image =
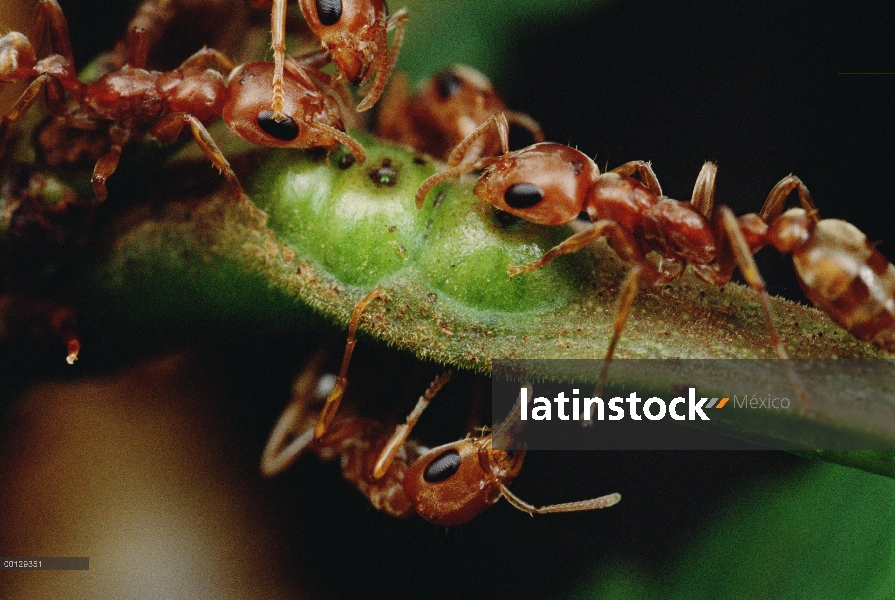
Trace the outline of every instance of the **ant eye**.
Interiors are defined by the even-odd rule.
[[[507,205],[512,208],[519,209],[531,208],[543,200],[544,196],[543,192],[538,186],[528,183],[519,183],[513,185],[507,189],[504,195],[504,199]]]
[[[455,450],[447,450],[431,462],[426,468],[423,475],[423,479],[429,483],[437,483],[445,480],[453,476],[459,469],[461,462],[460,454]]]
[[[326,26],[331,26],[338,22],[342,14],[342,4],[341,0],[316,0],[316,6],[318,17],[321,23]]]
[[[444,72],[437,77],[437,87],[438,93],[441,98],[446,100],[459,92],[462,86],[461,80],[453,72]]]
[[[266,133],[277,139],[284,141],[290,141],[298,137],[299,129],[295,121],[288,117],[283,121],[278,121],[273,118],[273,112],[268,110],[258,114],[257,118],[257,122],[260,128]]]

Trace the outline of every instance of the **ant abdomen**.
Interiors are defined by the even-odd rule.
[[[895,351],[895,267],[870,243],[862,232],[850,223],[835,219],[827,219],[813,222],[804,209],[791,209],[773,222],[768,231],[769,242],[782,251],[792,253],[794,267],[803,291],[813,304],[827,313],[836,323],[859,339],[869,342],[889,351]]]

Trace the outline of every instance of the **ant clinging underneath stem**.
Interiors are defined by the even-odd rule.
[[[310,405],[327,395],[327,387],[336,383],[334,378],[319,375],[323,354],[314,358],[296,380],[292,398],[272,431],[262,456],[261,469],[265,476],[275,476],[287,468],[308,448],[325,461],[340,456],[343,476],[357,487],[378,510],[395,517],[418,514],[431,523],[444,526],[460,525],[475,518],[503,497],[516,508],[532,515],[589,510],[609,507],[620,502],[620,494],[611,494],[590,500],[538,507],[521,500],[508,487],[520,472],[525,450],[500,450],[493,447],[493,436],[512,438],[513,430],[518,424],[518,405],[494,434],[468,437],[430,450],[407,437],[431,399],[452,377],[449,371],[437,377],[420,398],[406,422],[391,435],[375,420],[342,413],[333,420],[325,435],[315,439],[314,430],[317,417],[307,412]]]

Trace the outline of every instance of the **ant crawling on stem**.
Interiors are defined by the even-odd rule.
[[[895,270],[857,228],[841,220],[820,220],[808,189],[796,176],[786,176],[772,189],[760,212],[736,217],[727,206],[713,211],[716,165],[706,162],[698,176],[691,201],[683,202],[666,198],[648,162],[632,161],[603,174],[585,154],[559,143],[539,143],[516,152],[509,152],[506,118],[497,114],[459,144],[449,158],[448,169],[425,180],[416,194],[417,207],[421,207],[429,191],[441,181],[474,170],[485,169],[473,192],[502,211],[538,224],[563,226],[585,212],[593,225],[562,242],[532,263],[507,268],[510,277],[540,268],[558,256],[580,250],[598,238],[607,237],[616,254],[631,266],[620,294],[601,381],[605,381],[605,374],[640,284],[659,285],[680,277],[688,262],[701,280],[721,287],[730,281],[736,265],[759,297],[771,335],[771,344],[780,359],[789,358],[777,330],[766,287],[751,255],[767,244],[792,255],[798,279],[812,302],[853,335],[890,351],[895,349]],[[461,164],[464,154],[491,125],[498,129],[503,154]],[[799,395],[803,412],[807,407],[807,395],[792,368],[787,369]],[[781,214],[786,200],[795,190],[802,206]],[[646,257],[651,251],[660,256],[657,265]]]
[[[299,0],[301,11],[312,32],[319,38],[325,53],[319,56],[312,55],[306,58],[320,65],[330,60],[334,61],[343,75],[353,84],[363,84],[373,77],[371,86],[366,96],[355,109],[360,112],[370,109],[380,97],[391,75],[401,47],[407,18],[407,10],[401,9],[389,18],[384,0]],[[281,121],[287,116],[283,100],[288,94],[284,87],[286,0],[252,0],[255,8],[271,6],[271,31],[274,54],[274,72],[270,107],[274,120]],[[388,46],[387,33],[394,29],[395,35],[391,50]]]
[[[315,439],[314,431],[316,416],[305,414],[313,398],[319,401],[326,394],[328,385],[335,385],[333,377],[320,377],[320,366],[323,356],[319,354],[296,380],[292,399],[272,431],[262,456],[261,469],[264,476],[274,476],[286,469],[308,447],[325,461],[340,456],[343,476],[357,487],[377,509],[395,517],[404,517],[416,513],[435,525],[452,526],[469,522],[503,497],[516,508],[532,515],[589,510],[609,507],[619,502],[620,494],[612,494],[590,500],[538,507],[523,501],[510,491],[508,486],[520,472],[525,452],[494,449],[493,436],[512,436],[518,421],[518,405],[494,434],[470,437],[431,449],[407,438],[426,406],[451,377],[450,371],[438,376],[420,398],[405,424],[399,426],[391,437],[376,420],[341,414],[322,437]]]
[[[170,72],[146,71],[147,42],[144,29],[132,28],[125,48],[126,64],[108,72],[92,83],[81,83],[74,68],[66,20],[56,0],[40,0],[33,38],[39,40],[47,29],[51,35],[53,53],[38,62],[33,44],[22,33],[12,32],[0,37],[0,81],[9,82],[35,78],[0,123],[0,139],[5,138],[8,128],[24,115],[43,89],[52,118],[38,136],[38,145],[45,160],[52,166],[78,161],[84,157],[95,162],[92,181],[97,202],[107,199],[106,179],[116,171],[124,145],[146,133],[163,142],[174,142],[187,125],[205,156],[227,177],[244,201],[249,202],[233,170],[204,126],[221,115],[229,128],[247,141],[264,146],[304,148],[342,144],[362,163],[366,155],[361,145],[345,133],[337,97],[316,83],[301,65],[289,59],[283,84],[288,92],[284,106],[288,119],[275,122],[261,107],[272,91],[273,64],[258,62],[237,67],[222,53],[205,47]],[[227,85],[222,74],[212,66],[231,74]]]
[[[410,94],[406,75],[398,72],[380,104],[377,128],[377,136],[406,145],[445,161],[453,149],[491,116],[503,112],[509,122],[527,130],[537,143],[545,140],[539,124],[527,114],[508,110],[503,100],[485,75],[473,68],[463,65],[454,65],[436,73],[422,83]],[[494,154],[500,150],[500,138],[496,134],[483,136],[466,153],[473,159]]]

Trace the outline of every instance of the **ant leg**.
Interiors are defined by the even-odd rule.
[[[589,500],[550,505],[542,507],[536,507],[524,501],[510,491],[506,485],[501,482],[500,489],[503,495],[513,507],[530,515],[581,511],[598,509],[610,507],[618,503],[621,498],[620,494],[616,493]]]
[[[622,228],[617,222],[607,219],[595,222],[591,227],[571,236],[556,246],[552,248],[539,259],[524,265],[508,267],[508,273],[510,277],[520,274],[529,273],[544,266],[560,255],[576,252],[585,247],[600,237],[607,236],[611,239],[613,248],[623,261],[633,264],[650,264],[644,257],[631,233]]]
[[[506,118],[509,122],[517,125],[527,130],[532,136],[537,144],[546,140],[542,129],[538,122],[528,115],[527,114],[513,111],[505,111]]]
[[[370,109],[380,97],[392,73],[402,45],[408,14],[406,10],[402,8],[390,18],[386,27],[382,29],[377,51],[376,67],[376,74],[370,89],[365,97],[356,108],[357,112],[362,112]],[[387,40],[387,31],[395,29],[395,34],[391,50],[388,49]]]
[[[311,428],[299,434],[298,429],[315,386],[319,380],[321,366],[326,356],[326,351],[320,351],[310,362],[295,380],[290,401],[271,432],[261,458],[261,471],[264,476],[269,477],[275,476],[292,464],[295,460],[314,439]]]
[[[448,166],[453,167],[475,161],[464,161],[465,156],[476,140],[485,134],[489,126],[492,124],[496,127],[501,143],[502,154],[509,154],[509,142],[508,133],[509,127],[506,115],[501,112],[491,116],[458,144],[451,153],[448,158]]]
[[[211,48],[204,47],[185,60],[180,66],[181,69],[186,68],[196,68],[200,69],[212,67],[216,67],[225,77],[233,70],[235,66],[232,60],[227,56],[218,50]]]
[[[630,161],[610,171],[616,173],[629,177],[638,174],[640,181],[652,192],[657,196],[662,196],[662,191],[658,180],[649,162],[641,161]]]
[[[799,398],[801,414],[807,413],[809,407],[807,393],[801,380],[795,372],[789,361],[789,357],[781,340],[775,320],[764,280],[761,276],[753,257],[749,246],[740,230],[737,220],[732,211],[727,207],[720,207],[716,218],[720,218],[729,244],[734,253],[737,263],[745,279],[758,295],[771,335],[771,344],[779,358],[785,361],[787,375]]]
[[[0,141],[5,140],[10,126],[23,116],[35,101],[43,88],[47,90],[47,98],[52,113],[55,106],[60,106],[64,98],[64,90],[61,84],[52,74],[42,74],[31,82],[10,110],[0,121]]]
[[[389,469],[399,449],[404,443],[425,409],[429,404],[431,400],[450,379],[452,375],[451,371],[447,370],[435,379],[420,398],[404,424],[398,426],[380,453],[373,470],[372,477],[375,480],[381,479]]]
[[[818,211],[807,188],[799,178],[793,175],[788,175],[775,185],[769,194],[759,214],[764,221],[769,223],[782,213],[783,206],[788,196],[794,189],[798,190],[799,199],[802,206],[806,211],[810,219],[816,224],[819,220]]]
[[[260,467],[262,475],[266,477],[273,477],[288,468],[313,440],[313,431],[309,429],[297,435],[295,429],[304,412],[299,402],[292,401],[284,410],[271,433],[263,452]]]
[[[272,96],[271,109],[273,113],[273,119],[277,122],[283,122],[287,118],[284,113],[284,88],[283,84],[284,76],[285,46],[286,0],[274,0],[271,15],[271,32],[274,57],[274,71],[272,79]]]
[[[613,334],[608,348],[603,360],[603,364],[594,393],[595,398],[601,396],[607,380],[609,367],[614,355],[615,349],[625,326],[638,291],[640,277],[643,271],[642,265],[634,264],[628,272],[618,297],[613,324]]]
[[[108,152],[99,158],[95,165],[92,177],[92,184],[96,198],[97,203],[101,203],[106,200],[108,193],[106,185],[107,180],[116,170],[119,164],[122,148],[121,144],[115,143]]]
[[[129,23],[128,31],[132,32],[139,28],[145,37],[146,50],[158,42],[172,21],[177,15],[177,10],[169,0],[143,0]],[[134,63],[126,63],[136,67]],[[124,65],[118,64],[119,68]]]
[[[188,124],[196,142],[203,153],[212,163],[231,183],[242,200],[255,211],[259,211],[251,202],[241,185],[235,173],[219,148],[202,123],[189,113],[178,112],[168,114],[161,118],[150,130],[150,134],[164,142],[171,142],[175,140],[184,126]]]
[[[415,197],[415,201],[417,209],[422,209],[426,197],[433,188],[440,183],[446,180],[458,177],[466,173],[483,169],[498,160],[498,157],[490,157],[471,163],[465,163],[435,174],[426,179],[420,186],[417,191]]]
[[[296,56],[287,57],[287,65],[289,61],[298,63],[303,68],[319,69],[333,61],[327,50],[319,49],[321,50],[312,51]]]
[[[383,295],[382,290],[377,286],[356,304],[349,325],[348,336],[339,375],[321,410],[314,428],[314,440],[319,440],[324,436],[338,409],[347,384],[347,371],[356,342],[356,332],[361,315],[368,304]]]
[[[333,139],[343,146],[347,148],[355,158],[358,165],[364,164],[366,157],[366,152],[359,142],[355,140],[346,133],[338,129],[322,123],[311,121],[305,121],[310,128],[319,130],[327,136]]]
[[[51,42],[51,48],[53,52],[61,55],[73,64],[73,55],[67,23],[66,19],[59,4],[54,0],[41,0],[38,7],[32,38],[34,45],[39,48],[44,31],[49,31]]]
[[[149,38],[146,31],[142,28],[138,27],[133,27],[129,32],[127,39],[125,53],[125,62],[132,67],[144,69],[147,64],[149,49]]]
[[[643,255],[631,233],[620,226],[616,221],[602,220],[594,223],[593,227],[572,236],[553,248],[536,261],[521,266],[508,268],[509,277],[519,274],[531,272],[545,265],[558,256],[580,250],[602,236],[609,237],[612,247],[622,260],[632,265],[624,282],[618,298],[613,325],[613,334],[606,354],[596,390],[598,396],[608,376],[608,368],[625,325],[638,290],[640,280],[644,279],[649,286],[662,279],[661,273]]]
[[[521,415],[521,390],[520,393],[506,418],[497,426],[492,435],[492,447],[497,447],[501,449],[512,449],[512,446],[525,423],[520,419]],[[529,398],[533,397],[533,388],[531,384],[527,382],[522,387],[527,388],[527,393]]]
[[[692,205],[707,218],[711,218],[714,203],[715,181],[717,170],[717,165],[711,161],[707,161],[701,169],[695,184],[691,200]]]

